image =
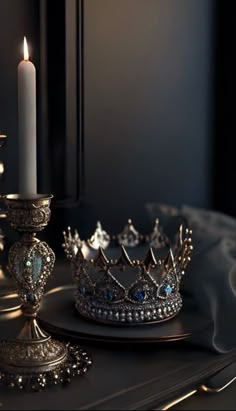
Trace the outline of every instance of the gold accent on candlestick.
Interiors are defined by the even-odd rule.
[[[50,211],[51,195],[37,195],[32,198],[19,195],[7,195],[5,201],[8,211],[8,220],[11,226],[21,234],[20,240],[13,245],[9,252],[9,267],[15,280],[22,303],[22,311],[25,318],[25,325],[16,339],[2,342],[0,346],[0,381],[10,386],[37,391],[54,384],[67,382],[71,376],[79,375],[86,372],[91,363],[87,353],[77,347],[66,345],[51,338],[40,326],[37,321],[37,315],[47,281],[54,267],[55,256],[48,244],[37,239],[35,234],[45,228],[50,218]]]

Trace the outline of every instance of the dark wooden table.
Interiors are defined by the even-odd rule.
[[[199,393],[173,408],[173,410],[202,410],[236,410],[236,382],[229,387],[221,393],[211,395],[207,395],[203,393]]]
[[[206,378],[219,369],[230,360],[226,357],[194,348],[190,344],[181,342],[156,344],[140,346],[135,344],[126,346],[97,344],[93,345],[83,342],[93,359],[93,365],[86,376],[73,379],[70,385],[66,387],[56,387],[44,392],[34,394],[16,391],[0,386],[0,409],[5,410],[72,410],[109,410],[125,409],[133,410],[162,409],[164,404],[168,403],[171,398],[175,398],[196,388],[204,382]],[[234,393],[236,384],[223,393],[211,396],[206,394],[199,394],[174,408],[179,410],[190,409],[236,409],[236,397]],[[0,317],[0,339],[16,336],[22,325],[23,320],[19,313],[14,313],[11,318]],[[57,282],[63,283],[63,277],[59,277]]]

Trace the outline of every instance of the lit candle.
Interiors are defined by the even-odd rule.
[[[24,60],[19,63],[18,70],[18,115],[19,137],[19,194],[27,196],[34,196],[37,192],[37,161],[36,138],[36,70],[34,65],[29,60],[29,53],[26,38],[24,38]]]

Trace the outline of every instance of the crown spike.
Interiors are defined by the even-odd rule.
[[[140,234],[135,228],[133,224],[131,218],[130,220],[129,218],[128,223],[124,228],[122,232],[117,236],[118,243],[127,247],[133,247],[137,246],[140,242],[141,238]]]
[[[102,269],[109,268],[109,261],[106,256],[104,251],[100,246],[98,250],[98,251],[93,261],[93,265],[102,268]]]
[[[73,240],[72,239],[71,227],[69,225],[68,230],[68,236],[69,240]]]
[[[153,252],[153,249],[150,247],[146,255],[141,264],[145,268],[147,272],[150,272],[151,268],[156,266],[157,264],[157,262],[155,256]]]
[[[150,246],[156,249],[163,248],[167,246],[168,242],[166,237],[163,232],[162,227],[161,229],[158,217],[155,221],[155,226],[154,224],[153,232],[151,233],[149,241],[150,241]]]
[[[75,235],[74,236],[75,240],[78,240],[79,238],[79,234],[76,228],[75,231]]]
[[[100,222],[101,221],[98,221],[96,227],[96,229],[94,233],[91,237],[91,238],[87,240],[88,245],[92,248],[96,250],[100,249],[98,248],[100,247],[104,249],[105,249],[109,246],[110,242],[110,237],[108,234],[103,228]]]
[[[64,249],[66,254],[71,261],[74,257],[76,259],[80,258],[81,260],[82,256],[80,255],[79,255],[81,250],[82,244],[82,242],[76,229],[75,234],[73,237],[71,229],[69,226],[67,232],[65,231],[63,231],[64,240],[64,244],[62,245]]]
[[[178,246],[182,246],[183,242],[183,224],[181,224],[179,228],[178,237]]]
[[[177,239],[174,253],[175,255],[175,261],[178,265],[178,262],[182,260],[182,255],[184,246],[183,233],[183,224],[181,224],[178,231],[177,235]]]
[[[134,264],[132,262],[124,246],[122,244],[121,246],[121,256],[116,260],[116,264],[117,266],[121,266],[123,269],[124,271],[126,265],[127,266],[133,267]]]
[[[173,254],[172,249],[170,248],[167,256],[164,263],[166,269],[169,270],[175,268],[175,262]]]
[[[85,257],[83,252],[81,248],[76,246],[75,244],[74,246],[74,254],[77,262],[80,262],[85,260]]]

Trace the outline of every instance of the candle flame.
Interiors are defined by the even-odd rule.
[[[0,178],[4,173],[5,169],[4,168],[4,163],[2,162],[0,162]],[[1,248],[0,250],[1,252]]]
[[[25,36],[24,39],[24,60],[27,61],[29,60],[29,54],[27,40]]]

